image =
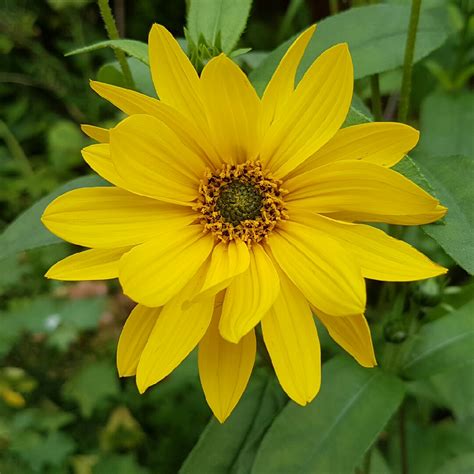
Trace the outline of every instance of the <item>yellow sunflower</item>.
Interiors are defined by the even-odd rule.
[[[151,73],[160,101],[131,90],[92,81],[91,88],[129,116],[110,130],[84,125],[84,132],[101,143],[83,149],[84,161],[114,186],[79,189],[64,194],[49,205],[41,219],[48,229],[65,240],[89,249],[57,262],[46,275],[50,278],[66,280],[119,278],[125,294],[138,303],[126,322],[118,344],[117,361],[120,376],[135,376],[140,393],[167,376],[199,344],[199,374],[208,404],[221,423],[231,413],[245,389],[254,364],[256,352],[255,327],[259,324],[280,385],[295,402],[304,405],[314,398],[320,388],[320,348],[313,312],[335,340],[365,368],[376,364],[369,328],[364,317],[366,294],[364,278],[386,281],[411,281],[440,275],[446,271],[410,246],[374,227],[354,222],[381,222],[405,225],[432,223],[447,211],[433,197],[391,168],[418,142],[418,131],[400,123],[371,123],[340,129],[352,102],[353,68],[347,44],[338,44],[319,55],[295,88],[295,73],[315,26],[298,36],[278,66],[261,99],[239,67],[223,54],[209,61],[199,76],[171,34],[161,25],[152,26],[149,45]]]

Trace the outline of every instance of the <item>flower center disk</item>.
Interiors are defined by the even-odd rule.
[[[236,180],[221,188],[219,196],[216,203],[216,206],[222,217],[228,222],[236,226],[243,220],[254,219],[261,215],[262,201],[263,199],[257,188],[255,188],[252,184],[246,183]]]
[[[256,161],[237,165],[231,164],[224,165],[220,170],[213,172],[208,170],[201,181],[199,189],[199,198],[195,208],[200,214],[200,221],[204,226],[206,230],[211,232],[220,240],[226,242],[236,239],[240,239],[248,244],[257,243],[266,238],[279,222],[288,218],[283,198],[287,191],[281,188],[281,181],[274,178],[268,173],[264,171],[260,162]]]

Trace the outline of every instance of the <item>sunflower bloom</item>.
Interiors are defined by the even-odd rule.
[[[216,417],[223,422],[230,414],[245,389],[255,361],[258,323],[282,389],[296,402],[304,406],[318,394],[321,378],[320,348],[314,315],[318,317],[333,339],[366,368],[376,364],[369,328],[364,315],[366,303],[365,278],[387,281],[409,281],[438,276],[446,271],[410,246],[363,222],[381,222],[405,225],[424,224],[438,220],[447,211],[437,200],[391,168],[418,142],[418,131],[400,123],[370,123],[341,129],[352,100],[353,68],[347,44],[338,44],[319,55],[295,88],[295,72],[315,27],[309,28],[296,39],[279,65],[260,99],[244,73],[225,54],[211,59],[199,76],[178,44],[164,27],[154,24],[149,37],[150,67],[159,100],[130,90],[92,81],[92,89],[128,115],[111,130],[85,125],[83,131],[99,142],[82,150],[86,163],[113,186],[79,189],[64,194],[49,205],[42,219],[48,229],[66,241],[88,248],[55,264],[46,275],[50,278],[67,280],[119,278],[125,294],[137,303],[125,324],[118,344],[117,361],[120,376],[135,376],[140,393],[170,374],[195,347],[199,346],[199,373],[206,398]]]

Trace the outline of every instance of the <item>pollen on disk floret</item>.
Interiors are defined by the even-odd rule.
[[[258,160],[241,164],[226,164],[220,169],[216,171],[207,170],[199,185],[199,197],[195,208],[200,214],[200,220],[206,231],[210,231],[220,240],[226,242],[236,239],[240,239],[248,244],[257,243],[266,238],[279,222],[288,219],[288,215],[283,198],[288,192],[281,187],[282,181],[272,177],[270,173],[266,172]]]

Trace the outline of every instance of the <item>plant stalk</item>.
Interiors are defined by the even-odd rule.
[[[401,91],[398,113],[398,122],[406,122],[408,117],[410,95],[411,91],[412,70],[415,44],[421,5],[421,0],[412,0],[411,9],[405,53]]]
[[[338,0],[329,0],[329,6],[330,14],[333,15],[338,13],[339,11],[339,7]]]
[[[109,39],[114,40],[120,39],[116,23],[113,16],[108,0],[98,0],[98,5]],[[114,47],[114,52],[117,60],[121,68],[127,87],[134,90],[135,86],[129,65],[126,59],[124,52]]]

